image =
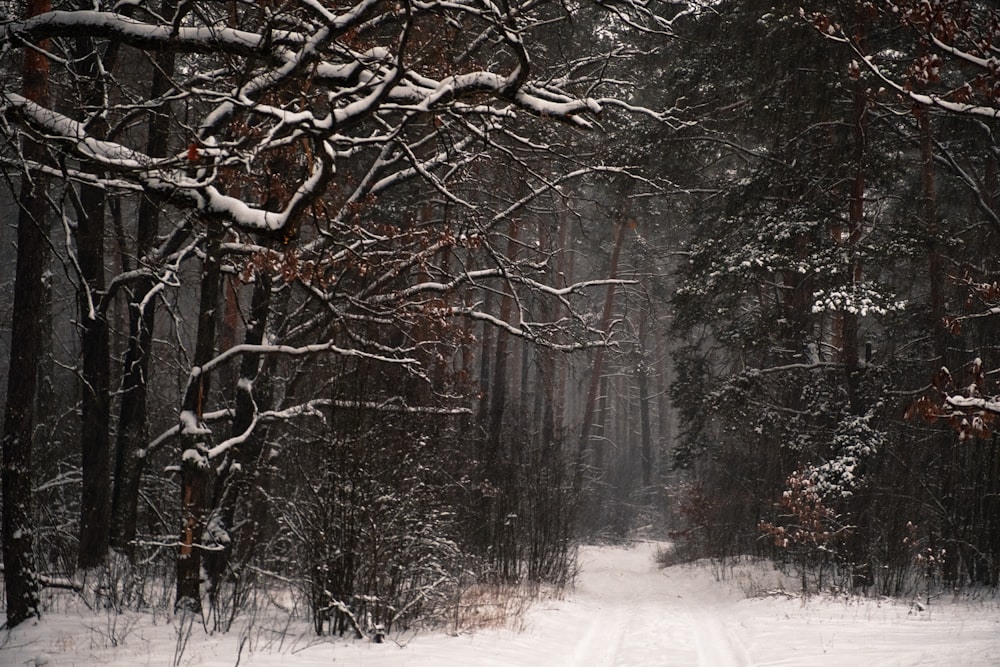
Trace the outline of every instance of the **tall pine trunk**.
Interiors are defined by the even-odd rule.
[[[948,365],[947,354],[948,333],[945,323],[945,297],[944,292],[946,279],[941,252],[940,233],[937,216],[937,202],[934,169],[933,138],[929,109],[919,108],[915,110],[918,123],[921,166],[921,197],[919,214],[924,223],[928,239],[929,251],[928,266],[930,313],[930,326],[933,333],[934,351],[938,359],[938,365]]]
[[[78,568],[94,568],[105,560],[110,540],[111,495],[110,404],[111,387],[109,330],[102,302],[105,295],[105,263],[104,259],[106,196],[104,188],[81,184],[77,214],[76,253],[80,273],[77,293],[81,343],[81,415],[80,446],[82,466]],[[83,109],[96,108],[103,103],[102,67],[112,68],[115,48],[108,55],[111,61],[102,63],[92,40],[82,38],[73,41],[73,51],[82,83],[89,88],[80,92]],[[99,139],[106,134],[105,121],[99,116],[81,119],[89,122],[91,133]]]
[[[646,345],[648,311],[644,310],[640,315],[639,332],[639,367],[637,371],[638,394],[640,414],[640,452],[642,485],[645,492],[649,490],[652,484],[653,470],[653,454],[652,443],[649,380],[652,368],[647,360]]]
[[[850,197],[848,227],[846,238],[840,240],[852,251],[861,241],[864,231],[864,224],[866,184],[866,170],[865,159],[867,151],[868,103],[866,92],[859,85],[854,92],[855,113],[854,124],[854,174],[852,180]],[[859,392],[860,379],[860,366],[858,332],[859,326],[859,316],[855,313],[846,311],[841,314],[841,355],[847,375],[848,395],[852,414],[862,414],[864,410]],[[863,268],[859,258],[852,256],[850,269],[854,283],[859,284],[862,278]]]
[[[574,492],[582,491],[588,450],[590,446],[591,435],[604,361],[604,346],[598,346],[594,352],[587,395],[585,399],[580,438],[578,442],[576,468],[574,478]],[[614,280],[617,276],[617,269],[621,248],[624,240],[626,224],[621,221],[617,226],[609,264],[609,279]],[[615,291],[615,285],[608,285],[601,321],[601,329],[606,335],[610,327]]]
[[[33,550],[34,530],[32,515],[32,452],[38,365],[41,357],[40,322],[39,316],[44,300],[43,277],[49,254],[46,238],[46,182],[40,174],[25,173],[21,177],[18,201],[17,252],[15,276],[12,331],[7,398],[4,415],[2,447],[2,544],[8,628],[13,627],[29,618],[40,616],[39,583]],[[22,68],[24,97],[45,107],[48,102],[48,62],[42,52],[29,48],[24,50]],[[44,146],[25,137],[21,151],[26,161],[45,161]],[[28,18],[50,10],[50,0],[28,0],[25,13]],[[42,43],[40,48],[46,51],[49,45]]]
[[[493,469],[497,464],[502,446],[503,421],[509,389],[507,379],[510,333],[501,329],[497,331],[494,357],[493,376],[490,397],[487,427],[487,440],[489,449],[487,452],[486,461],[489,468]],[[513,258],[516,252],[519,230],[518,222],[512,219],[509,224],[507,256]],[[509,324],[513,305],[513,296],[505,292],[501,298],[499,320]]]

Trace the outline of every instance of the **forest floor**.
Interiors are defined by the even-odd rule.
[[[772,568],[762,564],[744,564],[722,571],[708,563],[660,568],[654,560],[658,544],[646,541],[630,547],[584,547],[580,554],[580,573],[575,587],[558,598],[537,601],[520,616],[514,628],[488,628],[466,633],[430,632],[389,637],[384,644],[313,637],[306,623],[270,627],[261,619],[237,621],[230,634],[206,636],[198,625],[188,637],[169,617],[145,614],[116,618],[94,611],[48,614],[41,623],[26,624],[0,637],[0,665],[259,665],[356,665],[375,667],[662,666],[696,666],[711,667],[781,665],[797,666],[928,665],[973,667],[1000,664],[1000,598],[993,592],[916,601],[832,595],[802,596]]]

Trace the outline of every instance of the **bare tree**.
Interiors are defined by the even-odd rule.
[[[112,75],[102,79],[103,100],[83,120],[64,114],[60,106],[6,89],[0,91],[0,108],[11,130],[46,139],[52,155],[7,155],[7,165],[25,174],[59,176],[83,203],[66,227],[80,254],[82,307],[93,322],[93,355],[85,354],[84,375],[99,381],[90,388],[107,399],[108,373],[85,362],[106,358],[102,312],[124,290],[131,311],[115,465],[113,545],[128,552],[134,544],[138,482],[144,458],[179,438],[182,516],[177,604],[198,609],[202,555],[229,542],[227,517],[240,467],[260,458],[250,444],[263,426],[348,409],[414,414],[460,414],[468,410],[460,395],[407,391],[383,386],[371,399],[348,395],[302,396],[299,389],[314,385],[298,360],[344,359],[434,389],[440,366],[433,353],[455,348],[468,323],[479,323],[551,350],[572,351],[606,344],[607,330],[591,325],[578,307],[609,279],[554,285],[550,252],[502,236],[508,222],[564,183],[630,171],[624,166],[587,163],[562,134],[598,128],[602,108],[624,109],[663,121],[665,115],[599,95],[608,62],[628,55],[612,40],[572,44],[579,57],[555,58],[535,45],[557,37],[559,26],[584,13],[598,21],[666,36],[684,7],[656,8],[626,1],[611,8],[569,7],[553,2],[519,4],[361,1],[337,7],[303,0],[275,7],[266,4],[213,6],[163,2],[159,14],[141,6],[122,12],[95,10],[55,11],[2,25],[0,39],[15,45],[41,39],[131,50],[150,61],[153,86]],[[177,424],[141,447],[151,370],[148,359],[156,301],[167,299],[188,377],[181,395],[160,397],[177,405]],[[285,316],[265,335],[275,299],[260,301],[243,343],[217,336],[221,276],[281,289]],[[137,207],[135,263],[102,285],[103,197]],[[506,162],[523,182],[501,198],[486,199],[483,181],[502,173],[490,163]],[[291,380],[266,397],[254,385],[262,363],[290,369]],[[415,201],[431,198],[445,214],[431,225],[410,216]],[[84,489],[106,488],[107,470],[85,464]],[[237,362],[243,365],[236,388],[209,379]],[[87,548],[87,564],[103,550],[104,529]],[[558,304],[539,320],[534,297]],[[84,428],[84,437],[108,442],[109,419],[99,434]],[[175,306],[182,298],[198,303],[195,317]],[[171,227],[162,230],[153,208],[168,210]],[[105,415],[106,403],[86,404],[85,415]],[[50,61],[57,68],[72,62],[52,50]],[[76,70],[86,80],[104,73]],[[94,500],[95,517],[107,502]],[[104,444],[92,454],[106,460]],[[231,424],[224,437],[216,422]]]

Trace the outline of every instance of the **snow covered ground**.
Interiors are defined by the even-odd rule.
[[[954,600],[938,598],[922,609],[905,601],[772,594],[748,599],[745,592],[768,589],[778,575],[761,566],[737,571],[720,583],[709,565],[656,567],[654,542],[631,547],[589,547],[582,549],[578,585],[561,599],[538,602],[523,617],[520,631],[493,629],[457,636],[440,633],[424,633],[378,644],[313,637],[306,626],[270,627],[260,621],[238,621],[230,634],[206,637],[197,626],[180,651],[177,621],[162,616],[132,615],[115,620],[103,613],[48,614],[41,623],[19,628],[0,639],[0,665],[171,665],[239,666],[356,664],[364,667],[533,666],[697,666],[711,667],[781,665],[797,666],[928,665],[973,667],[1000,664],[1000,598],[991,594]]]

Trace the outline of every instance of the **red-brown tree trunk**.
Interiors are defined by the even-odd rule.
[[[604,346],[598,346],[595,350],[592,364],[587,396],[585,400],[580,437],[578,444],[576,469],[574,479],[574,491],[578,492],[582,489],[588,448],[589,448],[604,361]],[[618,223],[609,264],[609,279],[614,280],[617,276],[617,269],[620,253],[624,238],[625,223]],[[601,322],[601,330],[608,334],[613,308],[615,287],[612,283],[607,288]]]

